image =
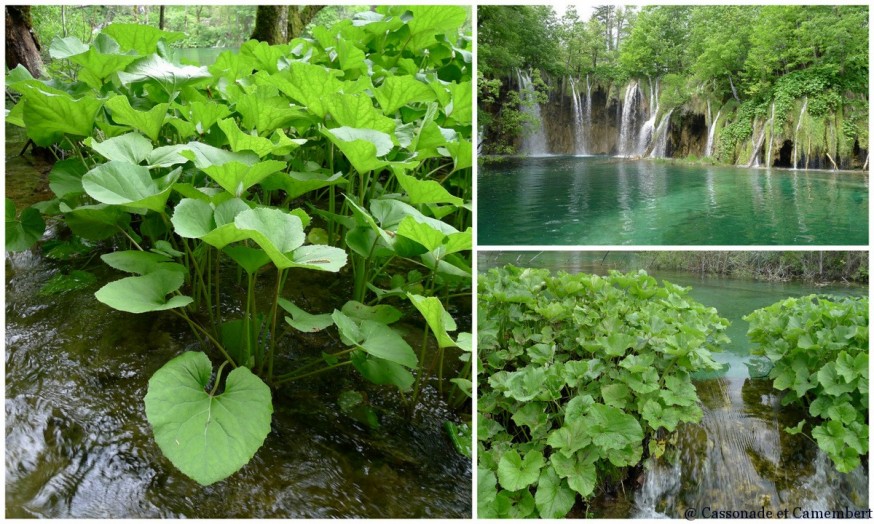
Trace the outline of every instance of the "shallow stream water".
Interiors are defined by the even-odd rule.
[[[480,245],[865,245],[868,240],[868,172],[796,171],[697,166],[653,161],[638,161],[607,157],[554,157],[515,158],[481,164],[478,176],[478,241]]]
[[[145,417],[143,400],[151,374],[185,350],[202,350],[187,325],[166,314],[133,315],[113,310],[98,302],[92,294],[104,283],[120,276],[97,260],[78,259],[75,269],[86,265],[98,275],[98,282],[84,290],[48,297],[38,291],[53,275],[69,267],[29,251],[6,256],[6,349],[5,353],[6,465],[5,505],[7,518],[226,518],[465,518],[471,515],[471,460],[456,452],[443,427],[444,421],[464,422],[470,419],[448,409],[433,386],[427,386],[413,416],[395,391],[367,384],[353,371],[340,370],[295,383],[274,393],[272,431],[251,462],[227,479],[204,488],[180,473],[160,452]],[[51,165],[27,155],[15,157],[23,144],[22,135],[7,125],[6,194],[14,199],[19,209],[50,197],[44,175]],[[312,271],[289,275],[286,298],[313,312],[341,306],[349,285],[341,279],[312,280]],[[380,421],[377,429],[341,412],[337,397],[342,390],[359,390]],[[325,336],[293,334],[285,340],[290,354],[312,356],[341,349],[339,342]],[[422,342],[421,326],[404,325],[405,337],[415,348]],[[238,304],[246,291],[229,284],[226,305]],[[469,330],[469,312],[451,311],[462,330]],[[268,298],[273,292],[265,288],[257,294]]]
[[[589,517],[608,518],[685,518],[690,510],[703,519],[703,512],[766,509],[776,513],[783,510],[868,509],[868,472],[861,466],[849,474],[840,473],[814,443],[801,435],[788,435],[782,430],[798,423],[804,414],[795,408],[781,406],[779,392],[773,389],[769,379],[752,378],[749,366],[751,344],[745,335],[749,325],[740,317],[787,297],[821,293],[856,295],[868,294],[865,286],[821,286],[702,276],[684,272],[668,271],[648,271],[656,278],[692,288],[690,295],[699,302],[715,308],[732,323],[727,333],[732,340],[715,359],[729,366],[719,377],[699,379],[695,382],[704,412],[700,425],[680,425],[675,451],[677,460],[673,465],[662,462],[633,480],[634,489],[609,495],[603,494],[591,501]],[[634,253],[556,252],[480,252],[479,271],[509,263],[522,267],[541,267],[573,273],[582,272],[604,274],[611,269],[630,271],[646,267],[647,255]]]

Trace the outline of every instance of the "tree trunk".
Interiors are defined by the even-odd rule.
[[[286,6],[258,6],[256,13],[256,23],[251,38],[272,45],[284,43],[281,20]]]
[[[319,5],[290,5],[288,9],[287,36],[287,40],[290,41],[301,36],[304,32],[307,26],[315,17],[319,11],[326,7]]]
[[[21,63],[35,78],[43,75],[43,64],[40,54],[40,45],[32,29],[32,24],[30,12],[30,6],[7,6],[5,10],[6,22],[6,66],[11,70]]]
[[[159,5],[159,28],[160,30],[164,30],[165,24],[165,6],[161,5],[160,7]]]
[[[731,89],[734,97],[736,101],[740,102],[735,86],[734,86],[732,78],[730,74],[728,76],[730,83]]]

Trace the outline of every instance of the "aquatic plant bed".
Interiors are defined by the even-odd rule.
[[[663,281],[662,285],[644,272],[624,274],[614,271],[607,277],[585,274],[551,273],[547,270],[508,266],[491,270],[479,280],[478,354],[482,372],[478,379],[478,517],[563,517],[606,485],[619,484],[647,457],[663,456],[680,422],[699,423],[702,414],[691,373],[722,368],[710,355],[729,339],[723,333],[729,324],[712,309],[688,298],[688,290]]]
[[[478,223],[478,243],[488,245],[866,245],[868,241],[868,173],[854,172],[800,171],[697,166],[646,160],[639,161],[608,157],[551,156],[486,162],[479,170],[478,216],[489,218]]]
[[[812,423],[806,427],[808,419],[801,420],[795,427],[786,429],[791,435],[809,431],[811,436],[841,472],[847,473],[860,466],[860,458],[868,455],[869,334],[868,323],[868,299],[864,297],[835,297],[824,295],[812,295],[800,298],[791,298],[758,310],[744,318],[750,323],[748,337],[759,346],[753,352],[765,356],[774,365],[769,374],[774,388],[783,392],[782,405],[796,404],[807,409]]]
[[[100,259],[117,277],[97,290],[89,307],[140,315],[146,325],[167,317],[188,327],[198,343],[181,347],[151,373],[144,399],[145,415],[161,453],[184,475],[205,486],[223,481],[251,462],[270,435],[281,389],[323,375],[354,373],[375,386],[396,390],[397,408],[413,419],[434,414],[421,411],[421,397],[433,389],[450,414],[470,405],[471,335],[461,330],[450,312],[464,312],[471,288],[471,39],[462,33],[468,11],[451,6],[384,7],[326,27],[311,28],[311,37],[276,46],[250,40],[238,52],[222,52],[209,68],[173,63],[169,46],[182,35],[140,25],[112,24],[86,45],[74,37],[54,39],[50,56],[66,64],[70,75],[50,80],[35,79],[21,66],[7,73],[7,87],[18,96],[6,122],[24,128],[33,144],[47,148],[59,159],[48,176],[53,199],[19,210],[6,199],[7,251],[27,251],[42,242],[47,222],[57,228],[40,246],[45,257],[66,262],[38,291],[47,298],[105,283],[91,262]],[[366,390],[337,386],[333,392],[341,408],[372,428],[379,426],[380,415],[368,406]],[[469,432],[456,416],[435,421],[459,455],[469,455]],[[326,303],[290,293],[328,274],[336,300]],[[297,336],[322,333],[332,338],[334,346],[311,350]],[[411,322],[424,327],[411,346],[398,326]]]

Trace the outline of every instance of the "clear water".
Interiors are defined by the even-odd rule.
[[[804,415],[798,409],[781,406],[778,394],[767,379],[751,378],[747,366],[751,344],[745,335],[749,325],[740,318],[754,310],[788,297],[820,293],[844,295],[863,295],[868,293],[865,286],[818,286],[799,283],[777,283],[733,278],[703,277],[688,272],[647,271],[656,278],[692,288],[690,295],[701,303],[714,307],[732,323],[727,333],[732,341],[714,358],[729,365],[723,376],[695,381],[696,388],[702,401],[703,417],[700,424],[685,424],[678,428],[674,462],[660,462],[641,472],[616,493],[600,493],[591,501],[588,516],[599,518],[684,518],[688,510],[702,511],[705,506],[715,510],[764,509],[774,511],[798,508],[823,510],[868,508],[868,474],[862,466],[848,474],[839,473],[828,458],[806,436],[786,434],[782,429],[794,426]],[[628,271],[647,268],[650,256],[646,253],[622,252],[480,252],[478,271],[510,263],[522,267],[541,267],[573,273],[580,272],[605,274],[611,269]]]
[[[478,244],[483,245],[866,245],[868,241],[868,175],[861,172],[798,171],[694,166],[606,157],[565,157],[517,158],[481,164],[478,177]]]

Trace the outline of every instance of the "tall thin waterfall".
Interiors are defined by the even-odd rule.
[[[643,124],[640,129],[637,147],[637,154],[643,156],[654,137],[655,124],[659,109],[659,91],[658,80],[654,84],[650,80],[650,113],[649,117]]]
[[[771,114],[769,122],[770,122],[769,143],[766,158],[766,167],[772,167],[772,160],[771,162],[772,155],[774,136],[774,118],[775,106],[772,101],[771,108]]]
[[[585,118],[583,113],[578,95],[576,91],[574,79],[569,76],[572,92],[572,96],[574,112],[574,118],[575,154],[586,154],[587,150],[586,143],[586,134],[588,130],[585,125]]]
[[[806,109],[808,100],[805,96],[805,98],[797,122],[793,139],[793,169],[797,169],[798,151],[800,145],[798,142],[798,135]]]
[[[618,147],[618,151],[621,156],[630,156],[636,152],[637,141],[636,138],[637,132],[635,128],[636,112],[637,102],[640,97],[640,90],[637,81],[633,81],[628,84],[626,89],[622,111],[620,126],[620,134]]]
[[[587,132],[590,132],[592,124],[591,115],[592,110],[591,93],[591,87],[589,75],[587,73],[586,78],[586,95],[585,116],[585,120]]]
[[[708,133],[708,138],[705,152],[705,156],[708,157],[712,156],[713,152],[713,145],[715,134],[715,128],[718,122],[719,118],[721,114],[721,108],[717,113],[716,117],[711,123]]]
[[[537,101],[532,82],[527,73],[517,71],[517,75],[520,88],[520,97],[522,100],[522,111],[531,118],[533,122],[526,122],[524,127],[522,153],[529,156],[543,155],[547,154],[547,143],[545,134],[543,129],[540,105]]]
[[[668,130],[673,109],[671,109],[664,116],[654,134],[654,140],[655,144],[649,156],[652,158],[664,158],[666,155],[667,140]]]
[[[759,136],[753,144],[753,149],[751,157],[746,167],[757,167],[760,165],[758,159],[758,153],[762,147],[764,142],[766,129],[772,124],[774,113],[774,106],[772,102],[771,111],[771,118],[767,121],[763,123]]]

